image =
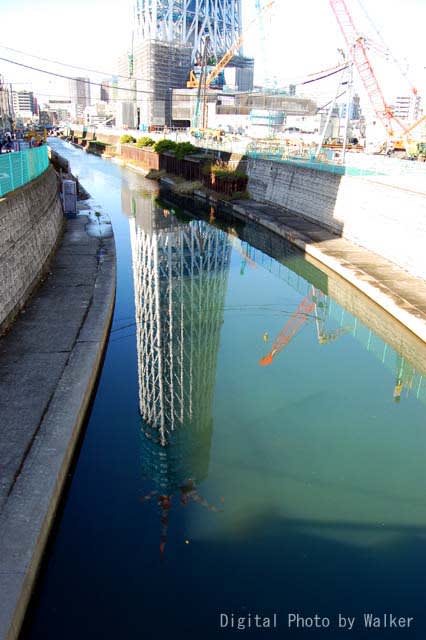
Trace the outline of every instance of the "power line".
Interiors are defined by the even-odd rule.
[[[348,63],[346,66],[340,67],[334,71],[325,75],[321,76],[320,77],[305,81],[299,84],[304,85],[309,84],[331,76],[342,71],[343,71],[349,67]]]
[[[109,77],[114,77],[126,79],[130,78],[128,76],[124,76],[120,74],[97,70],[81,66],[74,65],[44,57],[40,56],[20,50],[5,46],[0,44],[0,48],[4,49],[27,56],[33,58],[53,63],[62,66],[76,69]],[[142,78],[132,77],[132,80],[147,81],[147,78]]]
[[[35,71],[49,75],[69,80],[76,80],[76,78],[74,77],[45,70],[29,65],[15,61],[2,57],[0,57],[0,60],[22,67]],[[99,86],[105,88],[127,91],[134,93],[149,94],[153,94],[154,91],[135,89],[131,89],[126,87],[122,87],[117,85],[105,85],[105,84],[79,78],[78,81],[88,85]]]

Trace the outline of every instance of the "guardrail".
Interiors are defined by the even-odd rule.
[[[48,168],[49,162],[47,145],[23,150],[17,152],[5,153],[0,154],[0,197],[18,188],[31,181],[40,175]]]

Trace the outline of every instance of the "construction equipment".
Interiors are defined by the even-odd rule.
[[[410,146],[417,141],[407,135],[426,120],[426,115],[421,117],[415,122],[408,126],[396,116],[392,109],[386,102],[367,53],[367,48],[373,47],[388,56],[390,52],[386,46],[385,51],[373,42],[365,37],[361,36],[354,23],[345,0],[329,0],[330,4],[346,43],[351,58],[358,72],[376,116],[384,125],[387,135],[387,141],[382,145],[381,150],[389,155],[394,152],[408,152]],[[407,79],[406,75],[396,59],[392,56],[394,62],[399,66],[400,70]],[[411,85],[411,93],[417,97],[417,89]],[[393,131],[395,124],[398,128],[397,132]],[[370,22],[371,18],[366,14]],[[380,37],[380,33],[376,30]]]
[[[367,52],[368,43],[365,37],[361,36],[353,21],[345,0],[328,0],[332,9],[346,43],[349,54],[357,70],[368,96],[376,116],[383,124],[387,134],[388,138],[392,138],[394,134],[393,125],[396,124],[403,133],[407,133],[407,128],[394,113],[391,108],[386,102],[370,61]]]
[[[335,340],[350,331],[350,327],[341,327],[332,332],[326,332],[324,328],[328,309],[327,298],[322,291],[313,286],[309,293],[302,301],[276,338],[268,354],[258,362],[262,366],[266,366],[271,364],[274,357],[284,349],[303,326],[313,315],[315,319],[319,345],[323,345]]]
[[[316,290],[313,287],[310,292],[302,301],[295,312],[290,318],[273,342],[271,349],[267,355],[258,362],[262,366],[266,366],[271,364],[274,357],[284,349],[307,321],[314,311],[316,302],[315,299],[315,294]]]
[[[415,122],[410,126],[406,128],[404,134],[394,139],[391,139],[390,150],[389,148],[388,153],[397,152],[406,152],[408,156],[413,156],[413,155],[417,157],[417,153],[412,154],[413,145],[417,149],[419,144],[417,140],[412,137],[408,135],[416,128],[421,124],[426,121],[426,115],[423,115]]]
[[[195,112],[196,114],[200,112],[200,102],[202,105],[202,127],[207,129],[207,92],[211,84],[219,75],[237,53],[241,46],[246,36],[247,30],[261,18],[275,4],[275,0],[269,0],[263,8],[258,12],[256,17],[249,23],[245,32],[238,37],[221,59],[207,75],[207,55],[208,41],[207,38],[204,47],[200,78],[196,78],[195,73],[191,70],[190,77],[187,83],[187,88],[198,88],[197,100]],[[196,119],[199,123],[199,115],[194,115],[194,122],[193,126],[197,128]],[[200,90],[201,86],[202,92]]]
[[[319,344],[322,345],[327,344],[348,333],[351,331],[351,327],[347,326],[338,327],[335,331],[327,332],[325,329],[325,324],[329,309],[328,299],[323,292],[318,289],[316,289],[313,294],[313,298],[315,302],[315,307],[314,311],[317,334]]]

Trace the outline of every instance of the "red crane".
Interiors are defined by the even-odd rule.
[[[344,38],[351,57],[354,64],[357,69],[372,106],[377,117],[383,124],[388,134],[393,136],[392,125],[392,121],[398,124],[402,131],[406,134],[406,128],[402,122],[396,117],[391,108],[386,102],[381,89],[374,72],[366,50],[366,39],[360,34],[356,28],[346,3],[345,0],[328,0],[333,11]]]

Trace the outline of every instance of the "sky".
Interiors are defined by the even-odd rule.
[[[106,72],[100,75],[86,74],[98,81],[115,73],[118,55],[127,48],[131,12],[129,0],[0,0],[0,22],[4,27],[0,35],[0,57],[6,58],[68,75],[87,75],[81,70],[68,68],[30,57],[5,48],[14,48],[35,55]],[[261,82],[266,78],[280,86],[335,65],[339,61],[337,49],[343,46],[343,40],[328,0],[276,0],[275,6],[264,19],[247,29],[243,52],[256,58],[255,81]],[[391,51],[408,69],[411,80],[421,93],[426,94],[426,48],[424,44],[424,26],[426,22],[426,0],[347,0],[360,31],[379,42],[379,38],[359,7],[361,1]],[[50,97],[68,97],[68,81],[29,71],[0,60],[0,72],[18,88],[33,90],[42,102]],[[396,94],[409,95],[409,84],[403,77],[395,64],[386,63],[373,52],[371,58],[378,78],[390,103]],[[332,95],[335,90],[335,78],[306,86],[302,90],[304,94],[313,93],[319,100]],[[255,14],[255,0],[242,0],[244,24],[249,24]]]

